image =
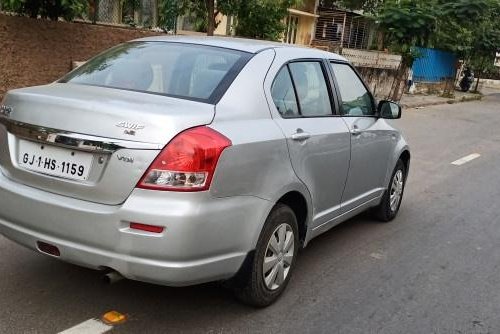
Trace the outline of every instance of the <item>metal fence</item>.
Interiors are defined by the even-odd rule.
[[[319,44],[330,44],[333,48],[337,46],[341,48],[368,49],[374,37],[375,31],[373,22],[365,17],[356,13],[338,10],[324,9],[320,8],[318,12],[319,16],[317,20],[315,35],[315,42]]]
[[[97,0],[97,9],[94,14],[92,10],[85,19],[97,22],[111,24],[146,27],[148,28],[157,26],[158,20],[158,4],[157,0],[121,1],[123,0]]]

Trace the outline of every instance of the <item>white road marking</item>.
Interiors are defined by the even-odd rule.
[[[381,253],[371,253],[369,256],[375,259],[380,260],[385,258],[385,255]]]
[[[63,331],[57,334],[100,334],[105,333],[113,328],[113,326],[108,325],[99,320],[94,319],[90,319],[77,325],[73,327]]]
[[[468,155],[464,157],[452,162],[451,164],[454,165],[459,166],[471,161],[481,156],[479,155],[481,154],[475,153]]]

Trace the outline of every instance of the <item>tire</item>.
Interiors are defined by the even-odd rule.
[[[246,304],[257,307],[265,307],[270,305],[278,299],[285,289],[289,281],[295,265],[299,246],[299,239],[297,219],[291,208],[278,202],[272,210],[267,218],[262,231],[259,237],[254,255],[243,272],[243,277],[240,277],[240,282],[238,287],[234,288],[235,295],[241,301]],[[269,263],[264,270],[264,262],[266,258]],[[272,238],[275,240],[271,243]],[[293,241],[293,245],[289,243]]]
[[[382,198],[381,202],[378,206],[373,209],[374,215],[377,219],[383,222],[388,222],[394,219],[398,213],[402,200],[405,186],[406,182],[406,169],[403,161],[399,159],[393,172],[388,186]],[[391,203],[391,197],[395,194],[397,202]]]

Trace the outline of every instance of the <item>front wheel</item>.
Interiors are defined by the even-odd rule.
[[[402,200],[406,179],[406,169],[403,161],[399,159],[393,172],[391,178],[388,188],[385,191],[380,204],[374,208],[375,217],[384,222],[389,222],[395,218],[399,210]]]
[[[265,223],[257,244],[253,258],[246,273],[241,286],[235,289],[236,296],[242,301],[247,304],[258,307],[264,307],[269,305],[276,301],[288,284],[290,277],[295,265],[299,242],[298,233],[298,228],[296,216],[291,208],[282,204],[277,204],[272,210]]]

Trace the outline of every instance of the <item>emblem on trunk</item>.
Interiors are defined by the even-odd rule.
[[[123,128],[131,130],[140,130],[146,128],[144,127],[146,126],[135,123],[124,121],[117,123],[116,126],[116,127]]]
[[[128,163],[132,163],[134,162],[134,158],[132,157],[120,155],[117,155],[118,160],[123,161]]]
[[[10,117],[11,114],[13,110],[13,108],[9,106],[5,105],[0,105],[0,115],[7,116],[5,117]]]

